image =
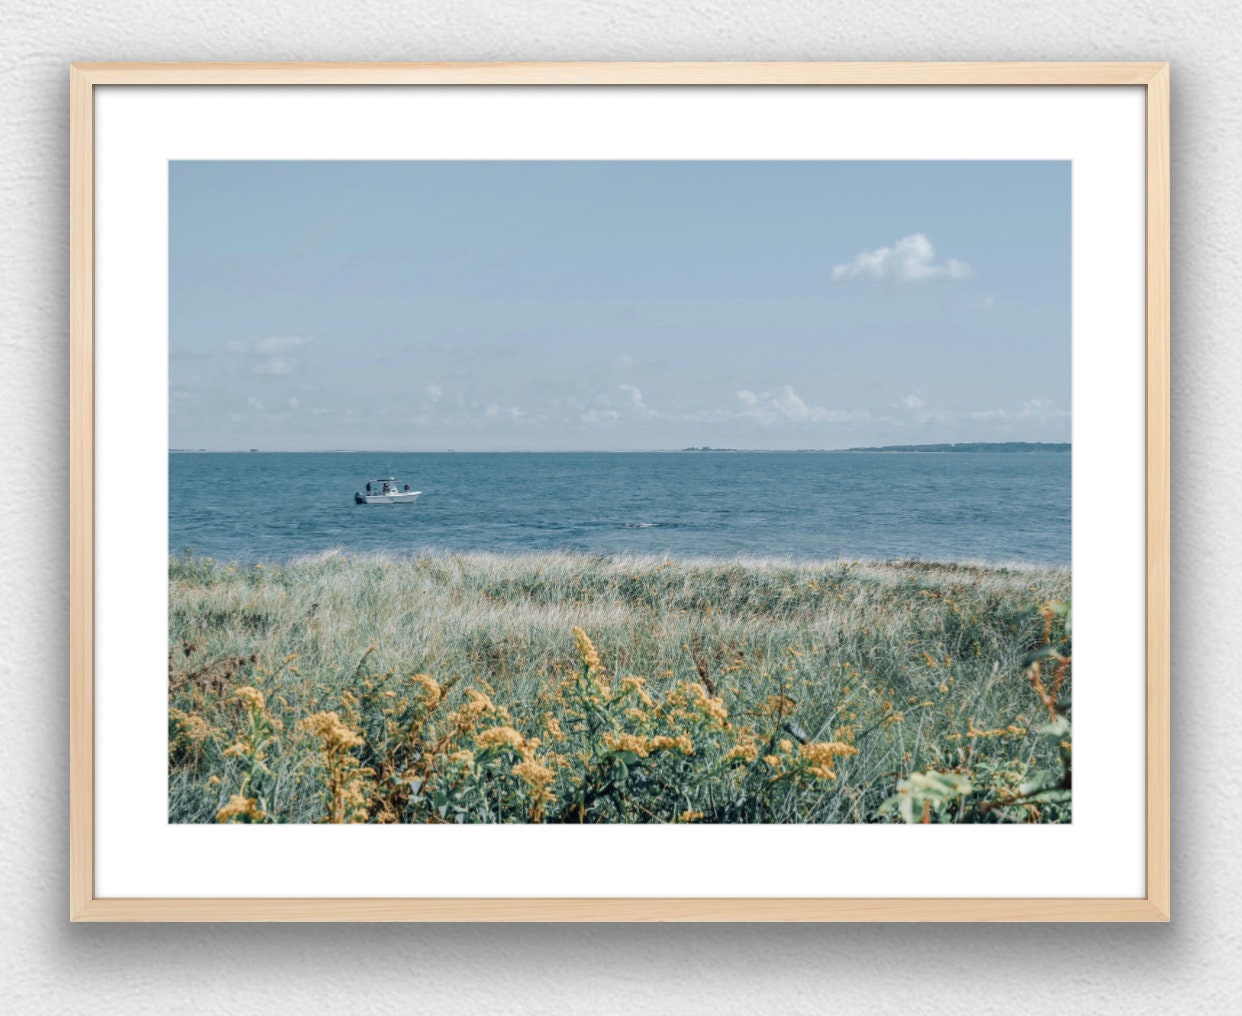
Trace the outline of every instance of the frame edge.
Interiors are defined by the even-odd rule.
[[[74,62],[70,64],[70,916],[72,922],[233,921],[879,921],[1037,921],[1166,922],[1170,921],[1170,203],[1170,68],[1168,63],[631,63],[215,64]],[[318,84],[433,84],[1126,85],[1143,86],[1146,94],[1146,354],[1147,748],[1146,897],[1129,899],[671,899],[179,899],[97,898],[94,893],[94,615],[94,89],[95,85]]]
[[[1171,652],[1170,576],[1171,566],[1170,485],[1170,349],[1171,345],[1170,266],[1170,68],[1166,62],[1158,67],[1146,86],[1146,530],[1147,574],[1146,606],[1147,718],[1146,744],[1147,786],[1147,897],[1166,921],[1171,919],[1171,795]]]
[[[947,899],[677,898],[292,898],[177,899],[116,898],[91,900],[76,917],[83,922],[274,922],[317,923],[347,921],[444,923],[449,922],[634,923],[737,922],[903,923],[935,921],[945,923],[983,922],[1004,923],[1061,922],[1159,923],[1167,920],[1167,913],[1145,898],[1008,899],[1004,898]]]
[[[70,920],[84,919],[94,902],[94,692],[93,649],[94,623],[94,149],[93,85],[90,76],[71,64],[70,77],[70,626]]]
[[[568,62],[282,63],[244,62],[226,63],[75,63],[70,66],[92,85],[318,84],[323,85],[427,84],[464,85],[540,84],[549,85],[814,85],[837,84],[885,86],[942,85],[1146,85],[1168,65],[1154,62],[779,62]]]

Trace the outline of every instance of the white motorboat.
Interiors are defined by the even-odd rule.
[[[413,504],[422,492],[411,490],[409,483],[400,483],[391,476],[368,481],[364,491],[356,492],[354,498],[355,504]]]

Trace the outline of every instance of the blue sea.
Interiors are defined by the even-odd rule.
[[[174,453],[170,455],[169,554],[193,553],[241,563],[275,562],[335,550],[406,555],[421,551],[516,552],[553,549],[695,558],[891,559],[1015,561],[1069,565],[1071,552],[1071,454],[1065,453],[656,452],[652,453]],[[352,499],[368,479],[388,475],[389,461],[398,481],[424,493],[414,505],[357,506]]]

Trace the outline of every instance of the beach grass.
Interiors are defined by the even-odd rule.
[[[349,556],[333,553],[271,566],[240,566],[187,555],[169,562],[169,817],[172,822],[869,822],[880,821],[1057,822],[1070,820],[1070,571],[1060,567],[906,562],[677,561],[550,552],[506,555]]]

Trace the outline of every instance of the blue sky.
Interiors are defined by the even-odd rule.
[[[784,449],[949,441],[1070,440],[1070,167],[1068,162],[175,162],[170,165],[170,446],[180,448],[464,450],[651,449],[699,446]]]

